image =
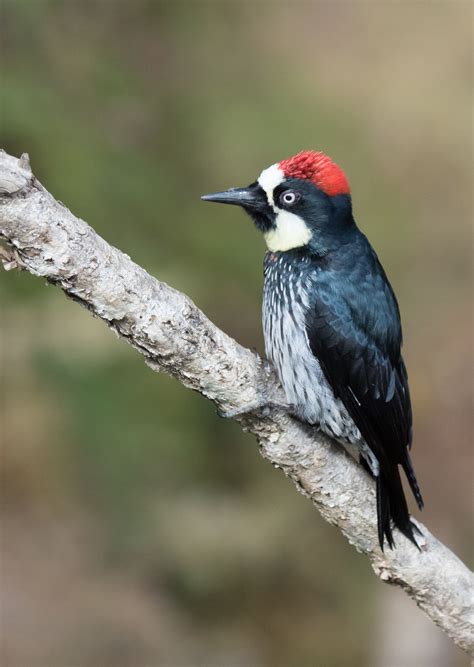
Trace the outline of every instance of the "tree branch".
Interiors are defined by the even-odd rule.
[[[102,320],[144,356],[146,363],[154,370],[167,372],[186,386],[199,392],[214,402],[219,409],[235,410],[258,401],[262,388],[266,387],[279,400],[285,399],[276,378],[255,354],[241,346],[211,323],[189,298],[151,276],[126,255],[110,245],[48,193],[32,174],[27,154],[18,159],[0,151],[0,234],[10,246],[3,254],[4,269],[18,268],[47,279]],[[300,492],[311,500],[326,520],[339,528],[354,547],[368,556],[375,572],[383,581],[402,587],[418,606],[464,650],[473,650],[472,616],[474,588],[472,574],[458,558],[417,522],[422,534],[419,551],[400,534],[396,534],[397,549],[381,552],[377,537],[373,481],[342,447],[314,429],[273,408],[267,416],[252,414],[237,418],[243,428],[256,435],[262,455],[294,482]]]

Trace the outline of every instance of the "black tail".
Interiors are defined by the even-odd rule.
[[[391,523],[392,519],[395,526],[419,549],[419,546],[415,538],[415,532],[419,532],[418,528],[411,521],[401,481],[398,465],[392,465],[389,471],[380,471],[380,475],[376,479],[377,505],[378,535],[382,551],[384,547],[384,538],[386,538],[390,548],[394,548],[394,543]],[[409,459],[407,459],[403,466],[419,507],[423,508],[423,500]]]
[[[406,451],[406,459],[401,463],[405,473],[410,485],[410,487],[415,498],[418,506],[421,511],[425,505],[424,504],[420,489],[413,469],[410,457],[408,451]]]

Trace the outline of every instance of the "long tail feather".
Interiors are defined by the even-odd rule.
[[[391,526],[390,508],[389,497],[385,490],[383,482],[381,477],[377,475],[376,480],[377,513],[378,535],[379,543],[383,552],[384,548],[384,538],[386,537],[389,547],[393,549],[394,545],[393,536]]]
[[[383,551],[383,538],[386,537],[390,548],[394,548],[394,543],[391,525],[391,520],[400,531],[419,549],[415,536],[415,531],[419,532],[416,527],[411,521],[402,485],[398,466],[394,465],[387,476],[387,471],[382,472],[377,479],[377,510],[379,542]]]
[[[403,468],[418,506],[421,511],[424,507],[424,503],[419,486],[413,469],[410,456],[407,450],[405,459],[402,463]]]

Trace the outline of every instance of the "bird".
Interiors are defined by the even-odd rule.
[[[412,441],[412,411],[407,373],[402,354],[402,329],[398,302],[384,270],[372,246],[355,222],[348,179],[341,167],[321,151],[305,150],[264,169],[256,181],[245,187],[204,195],[203,201],[241,206],[263,234],[268,249],[265,255],[262,318],[266,357],[276,370],[292,413],[301,420],[316,427],[343,444],[355,445],[361,464],[375,480],[378,541],[383,552],[385,539],[392,550],[394,546],[393,525],[419,549],[415,533],[421,533],[410,517],[400,473],[402,468],[420,511],[424,504],[410,457]]]

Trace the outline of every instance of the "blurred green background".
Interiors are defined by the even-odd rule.
[[[471,169],[470,91],[471,9],[470,2],[300,3],[2,0],[1,146],[14,155],[29,152],[35,174],[56,197],[155,276],[186,292],[213,321],[245,345],[263,349],[260,322],[263,240],[241,212],[201,204],[200,194],[254,181],[261,169],[306,147],[324,150],[343,166],[351,182],[356,218],[377,249],[400,300],[415,416],[414,462],[427,504],[421,520],[464,559],[470,558],[471,426]],[[254,439],[215,415],[212,405],[165,376],[154,374],[131,349],[55,289],[26,274],[1,273],[2,387],[1,664],[10,667],[196,667],[352,666],[407,667],[468,665],[467,659],[401,593],[378,582],[368,565],[283,477],[260,458]]]

